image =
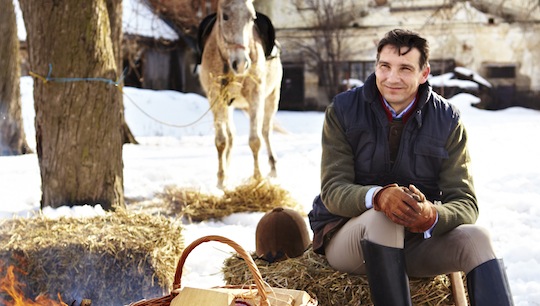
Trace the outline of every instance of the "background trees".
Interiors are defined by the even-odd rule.
[[[40,78],[34,78],[34,91],[36,138],[37,151],[42,181],[42,194],[41,207],[48,206],[57,207],[65,205],[100,204],[106,209],[124,205],[123,192],[122,135],[122,95],[115,84],[97,81],[78,82],[73,79],[64,79],[60,82],[51,81],[45,82]],[[83,2],[74,0],[44,1],[20,0],[27,33],[30,68],[36,75],[66,78],[101,78],[116,81],[119,77],[119,69],[114,50],[118,34],[111,35],[110,16],[117,16],[119,1],[92,0]],[[109,10],[114,11],[116,15],[109,15]]]
[[[0,33],[2,33],[3,39],[0,45],[0,155],[15,155],[29,153],[32,152],[26,141],[21,112],[20,85],[20,77],[21,73],[20,68],[19,42],[17,32],[16,19],[12,0],[0,0],[0,5],[3,9],[0,10]]]
[[[324,89],[327,96],[330,99],[342,90],[342,80],[347,77],[342,74],[341,64],[343,60],[349,56],[351,51],[344,42],[350,25],[362,12],[357,1],[347,0],[308,0],[295,2],[295,8],[305,20],[307,27],[311,29],[310,33],[307,38],[296,40],[296,45],[308,59],[306,62],[310,65],[313,70],[317,72],[320,78],[320,84]]]

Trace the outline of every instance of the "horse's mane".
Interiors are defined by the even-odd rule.
[[[271,57],[272,51],[276,45],[275,34],[275,30],[271,21],[269,17],[261,13],[256,12],[255,26],[257,31],[260,36],[263,43],[265,55],[267,58]],[[205,44],[208,37],[209,36],[217,18],[215,13],[213,13],[208,15],[200,22],[197,35],[198,59],[197,64],[200,64],[202,60],[202,56]]]

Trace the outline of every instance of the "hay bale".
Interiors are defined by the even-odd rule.
[[[263,278],[270,286],[307,291],[312,296],[317,298],[319,305],[337,305],[341,306],[348,305],[372,305],[367,277],[338,272],[329,265],[324,256],[317,255],[310,247],[302,256],[271,264],[252,253],[253,258],[258,267]],[[410,283],[412,300],[414,305],[454,305],[449,278],[445,274],[432,278],[411,278]],[[225,260],[223,269],[224,279],[228,285],[248,284],[252,277],[243,259],[233,255]]]
[[[89,218],[68,218],[50,219],[43,216],[5,220],[0,225],[0,259],[5,267],[13,264],[21,273],[16,274],[17,279],[27,287],[23,288],[24,295],[33,300],[39,293],[47,293],[53,300],[59,293],[63,301],[70,305],[75,301],[79,302],[83,299],[91,299],[93,305],[124,305],[141,299],[158,297],[168,293],[172,286],[177,261],[184,247],[181,237],[181,227],[168,219],[161,217],[130,213],[122,210],[102,216]],[[1,298],[6,299],[5,293]]]
[[[251,180],[247,183],[239,186],[232,190],[225,190],[223,195],[203,194],[199,190],[192,188],[184,188],[172,186],[166,187],[163,193],[156,195],[163,201],[170,211],[173,211],[192,221],[198,222],[210,219],[219,219],[234,213],[243,212],[265,212],[279,206],[294,209],[305,215],[301,207],[290,195],[288,191],[277,185],[271,183],[267,180]]]

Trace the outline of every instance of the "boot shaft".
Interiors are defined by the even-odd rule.
[[[406,273],[405,262],[405,258],[403,249],[388,247],[373,243],[363,239],[361,243],[371,295],[371,299],[375,306],[412,306],[408,277]]]
[[[513,306],[514,304],[512,297],[508,280],[502,259],[493,259],[478,266],[468,273],[466,278],[469,297],[472,306]]]

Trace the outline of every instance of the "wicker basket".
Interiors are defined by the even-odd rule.
[[[227,238],[216,235],[208,235],[200,238],[194,241],[184,249],[178,262],[173,284],[173,289],[170,294],[159,298],[138,301],[128,305],[131,306],[166,306],[199,305],[211,306],[215,305],[224,306],[242,305],[265,306],[284,306],[288,305],[303,306],[317,306],[318,304],[316,300],[312,298],[304,291],[270,287],[265,283],[257,266],[249,253],[242,248],[239,244]],[[183,267],[188,255],[194,248],[202,243],[213,241],[224,243],[233,248],[245,261],[253,277],[254,285],[240,286],[225,286],[208,289],[188,288],[181,288],[181,280]]]

